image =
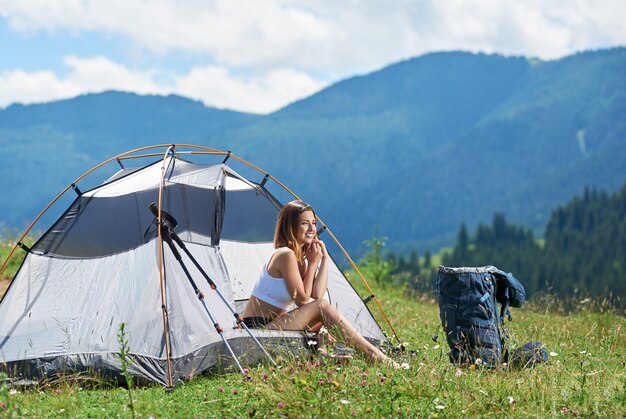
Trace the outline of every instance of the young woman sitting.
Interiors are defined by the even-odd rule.
[[[263,269],[242,315],[244,321],[248,327],[287,330],[300,330],[317,332],[323,324],[327,329],[336,326],[342,335],[346,344],[361,352],[369,362],[381,362],[393,368],[399,368],[399,365],[366,340],[340,313],[323,298],[327,288],[329,256],[324,243],[316,237],[316,217],[312,207],[301,201],[292,201],[282,207],[279,213],[274,238],[275,250]],[[287,311],[295,301],[297,308]]]

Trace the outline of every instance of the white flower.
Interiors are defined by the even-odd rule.
[[[341,399],[340,402],[343,404],[347,404],[351,403],[349,401],[345,399]]]
[[[475,360],[475,364],[477,365],[481,365],[483,362],[484,361],[480,358],[478,358]]]
[[[438,345],[436,345],[432,348],[435,350],[440,348],[440,346]]]
[[[444,410],[446,407],[443,405],[436,405],[435,408],[439,410]]]
[[[314,346],[317,345],[317,341],[314,340],[310,340],[306,343],[310,346]]]
[[[410,365],[408,363],[404,362],[401,365],[402,368],[406,370],[410,369]]]
[[[463,373],[459,368],[455,373],[456,378],[457,377],[460,377]]]
[[[579,353],[583,355],[586,354],[588,353],[586,352],[588,351],[584,350]]]
[[[10,395],[14,395],[20,393],[15,389],[11,389],[9,392]]]
[[[516,401],[512,396],[509,396],[507,397],[509,404],[514,404]]]
[[[553,357],[559,356],[558,355],[558,353],[552,351],[549,355]]]

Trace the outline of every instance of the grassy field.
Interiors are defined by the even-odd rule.
[[[331,416],[346,417],[471,417],[475,416],[544,417],[583,416],[626,417],[626,319],[622,316],[581,311],[567,316],[558,316],[521,309],[515,310],[511,330],[514,341],[521,344],[534,339],[543,341],[551,353],[550,364],[537,366],[533,369],[491,371],[472,366],[460,368],[448,362],[446,344],[431,340],[439,324],[437,307],[433,300],[407,297],[400,289],[380,290],[380,299],[398,334],[409,347],[399,359],[410,364],[410,370],[393,371],[377,366],[368,365],[358,356],[346,365],[326,364],[317,360],[288,360],[278,369],[261,366],[251,369],[245,378],[239,374],[195,377],[168,393],[161,386],[127,389],[110,386],[97,380],[84,377],[74,377],[31,388],[0,388],[0,416],[13,417],[179,417],[242,417],[246,416],[327,417]]]

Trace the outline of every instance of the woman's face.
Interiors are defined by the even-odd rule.
[[[316,236],[316,220],[313,211],[305,211],[300,214],[298,224],[296,231],[296,238],[300,244],[305,244],[312,243]]]

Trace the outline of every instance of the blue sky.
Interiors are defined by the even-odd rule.
[[[258,113],[268,113],[315,92],[341,79],[373,71],[398,61],[434,51],[460,50],[555,59],[580,51],[626,45],[626,1],[620,0],[394,0],[323,0],[315,1],[293,0],[178,0],[0,0],[0,108],[15,103],[36,103],[67,98],[86,93],[113,89],[148,94],[179,94],[215,107]]]

